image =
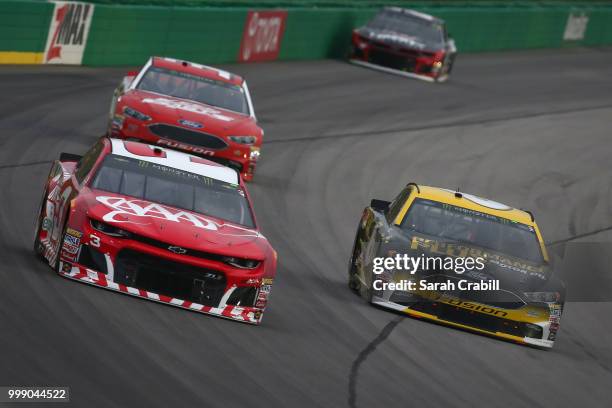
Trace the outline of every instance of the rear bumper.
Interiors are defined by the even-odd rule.
[[[64,261],[60,261],[60,275],[70,279],[106,289],[157,302],[189,310],[233,320],[246,323],[258,325],[261,321],[263,314],[263,309],[252,307],[244,307],[224,304],[222,301],[217,307],[207,306],[180,299],[162,295],[117,283],[107,278],[107,275],[81,266]],[[223,299],[227,299],[235,288],[230,288]]]
[[[412,317],[425,319],[446,325],[463,329],[515,342],[521,344],[530,345],[543,348],[552,348],[555,342],[544,338],[541,339],[514,335],[498,331],[487,330],[466,324],[457,322],[450,320],[446,320],[435,315],[415,310],[408,306],[402,305],[380,297],[374,296],[372,299],[372,304],[385,308],[397,311],[408,315]]]
[[[136,139],[146,143],[156,145],[186,152],[211,160],[238,170],[245,181],[252,181],[257,163],[260,155],[260,146],[241,145],[231,142],[222,137],[214,137],[224,142],[226,146],[219,148],[212,148],[204,146],[199,146],[174,139],[170,137],[163,137],[153,133],[149,127],[149,123],[144,123],[128,117],[123,117],[118,121],[112,121],[109,130],[110,136],[123,139]]]

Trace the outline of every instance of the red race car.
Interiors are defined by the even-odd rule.
[[[45,186],[35,233],[34,250],[64,277],[132,295],[196,311],[255,324],[260,322],[269,296],[276,269],[277,255],[265,237],[259,232],[246,187],[235,170],[205,159],[170,149],[135,142],[103,137],[82,157],[64,153],[53,164]]]
[[[237,169],[247,181],[252,180],[256,164],[259,158],[264,133],[257,123],[246,81],[241,77],[222,70],[194,63],[167,58],[152,57],[139,72],[128,73],[116,89],[112,100],[107,134],[111,137],[143,141],[189,152]]]

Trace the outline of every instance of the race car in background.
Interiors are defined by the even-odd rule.
[[[205,157],[238,170],[246,181],[252,180],[262,144],[264,131],[258,126],[246,80],[241,77],[219,69],[194,63],[168,58],[152,57],[139,72],[128,73],[115,90],[111,104],[107,135],[111,137],[142,141],[184,151]]]
[[[448,36],[444,21],[435,17],[415,11],[396,7],[388,7],[383,9],[370,21],[364,26],[354,30],[352,36],[352,45],[350,59],[352,63],[384,71],[424,80],[442,82],[447,80],[453,66],[457,50],[453,39]]]
[[[83,157],[64,153],[53,163],[44,190],[35,232],[34,250],[64,277],[101,287],[191,310],[254,324],[260,323],[276,272],[276,253],[258,229],[246,187],[235,170],[205,159],[174,150],[131,141],[102,137]]]
[[[553,346],[558,331],[565,298],[565,286],[552,272],[542,237],[531,213],[472,195],[409,183],[392,202],[375,200],[364,210],[356,235],[348,270],[348,286],[375,305],[405,313],[409,315],[538,347],[549,348]],[[459,257],[480,258],[481,268],[459,271],[456,264],[453,269],[437,266],[410,271],[396,268],[392,263],[376,270],[375,259],[387,259],[395,256],[428,259],[441,258],[455,260]],[[414,282],[414,287],[395,285],[402,282]]]

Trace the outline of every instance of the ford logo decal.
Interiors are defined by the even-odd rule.
[[[178,123],[188,127],[194,128],[198,129],[203,127],[203,124],[193,121],[186,120],[182,119],[180,119],[179,121],[178,119]]]

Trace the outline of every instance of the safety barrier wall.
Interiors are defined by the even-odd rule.
[[[609,0],[87,0],[91,3],[111,5],[116,5],[120,4],[127,5],[170,6],[201,7],[220,7],[275,8],[281,7],[288,8],[320,7],[329,8],[378,8],[386,6],[399,6],[408,8],[421,7],[437,7],[458,6],[462,7],[485,6],[491,6],[495,7],[506,6],[512,7],[540,5],[544,6],[557,5],[572,5],[577,3],[604,4]]]
[[[42,62],[42,53],[44,49],[53,8],[52,4],[46,3],[5,1],[0,1],[0,63],[21,63],[32,64]]]
[[[583,44],[589,46],[596,46],[612,44],[612,7],[605,8],[602,8],[596,12],[590,15],[585,37]]]
[[[485,51],[515,49],[542,48],[553,48],[560,47],[563,42],[564,31],[567,23],[569,12],[568,8],[538,8],[531,10],[530,8],[490,9],[475,8],[469,11],[461,9],[440,9],[438,15],[447,21],[449,32],[463,51]]]
[[[97,4],[88,4],[77,10],[76,3],[33,1],[0,0],[0,63],[72,63],[97,66],[142,64],[150,55],[164,55],[211,64],[247,60],[251,61],[277,59],[289,60],[340,57],[346,54],[352,29],[366,22],[378,9],[373,7],[353,8],[348,7],[326,8],[252,9],[242,7],[185,7]],[[416,9],[445,19],[450,33],[455,39],[460,52],[469,52],[537,48],[551,48],[580,45],[596,46],[612,44],[612,5],[580,0],[572,3],[537,3],[530,5],[520,2],[503,4],[471,2],[469,7],[437,3]],[[258,57],[244,58],[252,51],[249,47],[266,51]],[[271,30],[257,33],[257,19]],[[567,39],[569,20],[574,34]],[[246,38],[250,27],[254,27],[253,38]],[[64,52],[59,41],[64,41]],[[75,56],[61,58],[57,55]],[[57,46],[50,52],[56,40]]]
[[[95,15],[83,61],[87,65],[129,65],[143,63],[150,55],[164,55],[189,60],[213,63],[235,61],[242,36],[245,17],[247,13],[246,9],[177,8],[151,7],[132,7],[96,6]]]

